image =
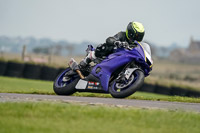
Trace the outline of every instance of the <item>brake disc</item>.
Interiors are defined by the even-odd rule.
[[[123,83],[116,83],[116,87],[119,89],[122,89],[130,85],[134,79],[134,75],[131,75],[129,79],[128,79],[126,83],[125,82]]]

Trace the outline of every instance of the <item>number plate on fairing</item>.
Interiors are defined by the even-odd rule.
[[[90,89],[95,90],[100,90],[101,88],[101,86],[99,82],[89,81],[87,81],[80,79],[75,87],[77,89],[83,89],[81,90],[85,89],[83,90],[88,89],[89,89],[92,90]]]
[[[87,81],[80,79],[76,86],[74,87],[77,89],[86,89],[87,87],[88,81]]]

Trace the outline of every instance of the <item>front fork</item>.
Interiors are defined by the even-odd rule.
[[[131,75],[135,70],[140,69],[141,70],[136,64],[135,66],[135,62],[131,62],[129,63],[125,66],[121,72],[122,73],[119,73],[118,77],[116,79],[119,81],[123,79],[125,81],[129,79]]]

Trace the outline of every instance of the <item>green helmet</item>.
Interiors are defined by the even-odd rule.
[[[135,40],[140,42],[141,40],[142,42],[145,32],[144,27],[141,23],[137,22],[130,22],[127,27],[126,32],[126,36],[128,40],[129,40],[132,44]]]

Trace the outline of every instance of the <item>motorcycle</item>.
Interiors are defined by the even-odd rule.
[[[70,95],[76,92],[86,92],[105,93],[109,93],[115,98],[123,98],[127,97],[131,95],[141,88],[144,82],[144,78],[147,77],[152,69],[153,63],[151,56],[151,52],[150,47],[147,43],[139,42],[135,41],[134,45],[128,45],[123,48],[117,48],[114,53],[111,54],[106,57],[102,58],[98,58],[93,61],[93,65],[88,64],[87,66],[82,68],[78,66],[77,62],[73,59],[70,60],[69,67],[67,68],[56,77],[53,87],[54,91],[57,95]],[[87,51],[94,51],[93,45],[89,45]]]

